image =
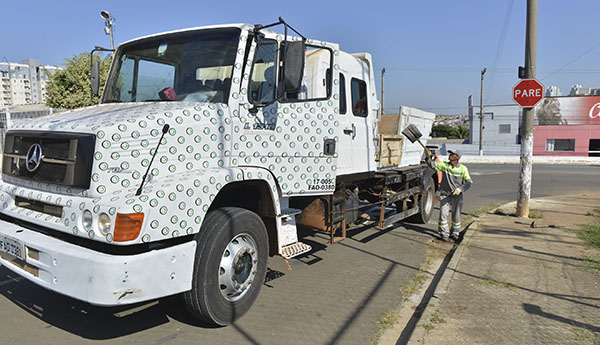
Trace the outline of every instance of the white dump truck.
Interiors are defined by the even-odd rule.
[[[226,326],[251,308],[265,278],[268,256],[280,255],[287,259],[312,250],[298,239],[296,223],[329,232],[332,243],[340,239],[369,203],[381,206],[380,228],[409,217],[425,223],[431,215],[437,177],[421,163],[423,150],[399,134],[402,127],[411,122],[429,134],[434,115],[407,108],[401,114],[379,116],[371,55],[343,53],[336,44],[288,35],[289,25],[281,21],[267,26],[242,24],[200,27],[147,36],[118,45],[99,105],[12,124],[5,137],[0,194],[0,261],[2,265],[35,283],[59,293],[100,306],[129,304],[181,293],[188,311],[201,320]],[[268,28],[279,24],[283,35]],[[385,212],[385,206],[395,208],[396,212]],[[92,81],[99,79],[92,68]]]

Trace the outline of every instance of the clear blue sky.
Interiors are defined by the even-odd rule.
[[[339,43],[342,50],[349,52],[371,52],[376,67],[377,91],[380,92],[380,69],[385,66],[385,106],[388,113],[396,112],[399,105],[412,106],[443,114],[465,114],[468,95],[473,94],[475,103],[479,104],[480,70],[486,67],[484,100],[486,104],[511,103],[511,88],[517,83],[517,66],[524,64],[526,0],[340,1],[230,1],[154,1],[58,1],[4,1],[0,4],[2,41],[0,48],[0,57],[14,63],[30,57],[39,59],[42,64],[62,65],[65,59],[99,45],[109,47],[110,41],[103,31],[104,22],[99,13],[106,9],[116,17],[114,33],[116,43],[152,33],[202,25],[243,22],[264,24],[274,22],[280,16],[307,37]],[[545,86],[558,85],[565,96],[574,84],[600,89],[600,39],[597,34],[600,21],[600,0],[540,0],[538,18],[537,76]]]

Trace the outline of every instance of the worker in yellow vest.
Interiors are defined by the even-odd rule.
[[[458,162],[462,154],[457,150],[448,150],[448,162],[436,162],[429,156],[427,162],[431,168],[442,172],[442,177],[439,188],[440,199],[440,214],[438,226],[438,232],[443,241],[450,241],[450,237],[455,241],[459,239],[461,227],[460,216],[463,203],[463,193],[469,189],[473,182],[469,174],[468,168]],[[450,228],[448,225],[448,216],[452,212],[452,223]]]

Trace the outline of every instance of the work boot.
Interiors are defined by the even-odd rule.
[[[438,234],[441,240],[445,242],[450,242],[450,239],[448,235],[442,232],[438,232]]]
[[[460,236],[460,233],[458,232],[454,232],[451,234],[451,238],[455,241],[458,241]]]

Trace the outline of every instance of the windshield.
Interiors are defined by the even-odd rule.
[[[227,28],[223,29],[212,29],[164,35],[130,43],[121,47],[115,57],[115,65],[107,83],[103,103],[162,101],[181,101],[227,103],[231,82],[231,78],[240,32],[238,28]]]

